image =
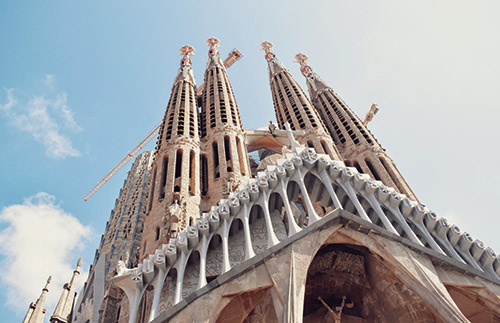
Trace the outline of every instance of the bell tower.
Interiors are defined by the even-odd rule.
[[[141,259],[146,255],[152,253],[171,237],[176,236],[177,232],[183,231],[194,219],[199,217],[200,189],[199,157],[200,153],[200,141],[198,123],[198,111],[196,97],[196,88],[190,56],[194,55],[194,48],[188,45],[180,47],[180,53],[183,57],[173,85],[172,90],[158,138],[152,170],[151,192],[148,204],[148,212],[145,220],[141,251]]]
[[[204,75],[204,88],[202,96],[201,119],[201,137],[204,147],[201,157],[201,169],[202,181],[201,185],[202,205],[202,210],[207,211],[210,206],[214,205],[240,184],[245,184],[248,180],[250,173],[250,169],[245,137],[236,100],[223,63],[219,56],[217,48],[220,42],[217,38],[213,37],[207,40],[208,52],[209,57]]]
[[[395,164],[368,129],[333,89],[313,71],[311,67],[307,65],[308,58],[304,53],[300,53],[295,56],[296,60],[301,66],[300,70],[305,77],[310,96],[314,106],[321,116],[333,139],[346,165],[356,167],[358,171],[369,175],[374,179],[382,181],[385,185],[393,187],[401,193],[405,194],[412,199],[417,200],[415,195],[397,168]]]

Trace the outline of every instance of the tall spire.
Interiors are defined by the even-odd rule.
[[[230,82],[223,63],[220,58],[217,48],[220,42],[217,38],[212,37],[207,40],[207,46],[209,46],[207,66],[204,75],[204,88],[202,100],[201,119],[201,134],[205,149],[201,157],[202,183],[201,191],[203,198],[202,210],[206,211],[219,200],[240,184],[246,183],[250,174],[250,167],[245,142],[245,135],[242,125],[238,108]]]
[[[59,323],[57,322],[66,323],[71,322],[71,318],[73,313],[73,305],[75,300],[76,292],[76,288],[75,284],[77,279],[79,275],[82,262],[82,258],[79,258],[71,279],[69,283],[66,283],[63,287],[63,291],[56,307],[53,314],[50,319],[50,323]]]
[[[45,311],[44,307],[45,303],[46,294],[48,293],[48,286],[51,281],[51,276],[49,276],[46,282],[45,286],[42,290],[42,292],[36,303],[31,303],[27,312],[22,322],[25,323],[43,323]]]
[[[346,165],[356,167],[360,172],[368,174],[374,179],[382,181],[385,185],[393,187],[416,201],[417,198],[400,173],[395,164],[375,138],[358,117],[329,85],[317,75],[307,63],[308,57],[302,53],[298,53],[295,57],[295,61],[299,63],[301,72],[305,76],[307,85],[312,102],[314,106],[319,113],[330,133]]]
[[[154,161],[152,166],[151,189],[148,206],[147,216],[145,220],[140,252],[142,259],[178,233],[185,230],[199,215],[200,191],[199,159],[200,149],[198,114],[195,80],[193,74],[190,56],[194,56],[194,48],[188,44],[180,48],[181,60],[180,67],[174,80],[170,97],[159,132]]]
[[[273,52],[274,45],[270,41],[266,41],[261,44],[261,49],[266,52],[265,57],[268,63],[268,67],[271,89],[277,120],[281,129],[284,129],[284,124],[288,122],[292,130],[305,130],[305,135],[297,137],[298,141],[303,144],[313,148],[318,152],[327,154],[334,159],[339,160],[340,156],[329,134],[328,134],[322,121],[303,91],[283,64],[278,60]]]

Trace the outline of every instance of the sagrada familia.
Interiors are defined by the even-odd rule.
[[[268,65],[269,79],[277,122],[264,129],[250,130],[243,127],[235,97],[223,62],[217,49],[220,40],[210,37],[207,63],[202,86],[196,86],[190,57],[195,49],[188,45],[181,48],[182,59],[160,129],[155,151],[146,151],[138,156],[128,174],[105,229],[84,287],[77,295],[73,286],[80,267],[79,261],[71,282],[66,285],[51,322],[130,322],[431,322],[500,322],[500,257],[482,243],[422,205],[389,156],[366,126],[330,86],[307,65],[307,55],[297,54],[296,59],[306,80],[309,96],[302,90],[290,72],[276,56],[270,42],[261,43]],[[38,302],[31,305],[24,323],[40,322],[47,285]]]

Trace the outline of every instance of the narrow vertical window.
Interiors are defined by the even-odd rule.
[[[214,176],[215,178],[219,178],[220,177],[219,166],[219,158],[217,142],[214,141],[212,144],[213,161],[214,167]]]
[[[194,150],[191,150],[190,153],[189,173],[190,182],[189,187],[189,192],[192,194],[196,193],[195,192],[195,154]]]
[[[232,172],[231,154],[230,145],[230,140],[229,136],[225,136],[224,139],[224,145],[225,155],[227,167],[227,172]]]
[[[377,171],[370,160],[368,158],[364,160],[366,161],[365,162],[370,170],[370,171],[375,179],[377,180],[381,180],[381,179]]]
[[[162,159],[162,163],[160,175],[161,182],[160,180],[159,195],[159,199],[161,199],[165,197],[165,189],[166,181],[168,170],[168,156],[166,156]]]
[[[206,196],[208,191],[208,170],[207,159],[205,155],[201,155],[200,160],[201,158],[201,192],[202,196]]]
[[[154,197],[155,190],[156,172],[156,167],[153,172],[153,175],[151,179],[151,192],[149,197],[148,212],[151,211],[153,201]]]

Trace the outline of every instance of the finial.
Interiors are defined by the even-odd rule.
[[[266,53],[265,57],[267,61],[269,61],[274,57],[274,53],[271,51],[274,49],[274,45],[270,42],[269,41],[265,41],[261,43],[261,50],[264,50]]]
[[[311,78],[313,73],[311,67],[306,64],[308,60],[308,56],[302,53],[299,53],[295,55],[295,62],[297,62],[301,65],[300,69],[303,75],[308,78]]]
[[[82,262],[82,258],[80,257],[77,263],[77,267],[81,267]]]
[[[180,48],[180,55],[184,56],[182,60],[181,61],[181,67],[187,66],[187,65],[191,66],[192,63],[190,58],[188,57],[190,56],[194,56],[194,48],[191,46],[187,44]]]
[[[47,290],[48,292],[48,285],[50,284],[51,280],[51,276],[49,276],[46,282],[46,284],[44,288],[43,289],[43,290]]]
[[[218,47],[219,47],[220,41],[216,37],[212,37],[208,39],[207,38],[206,45],[210,47],[209,52],[209,57],[211,57],[217,54],[218,54],[217,46]]]

